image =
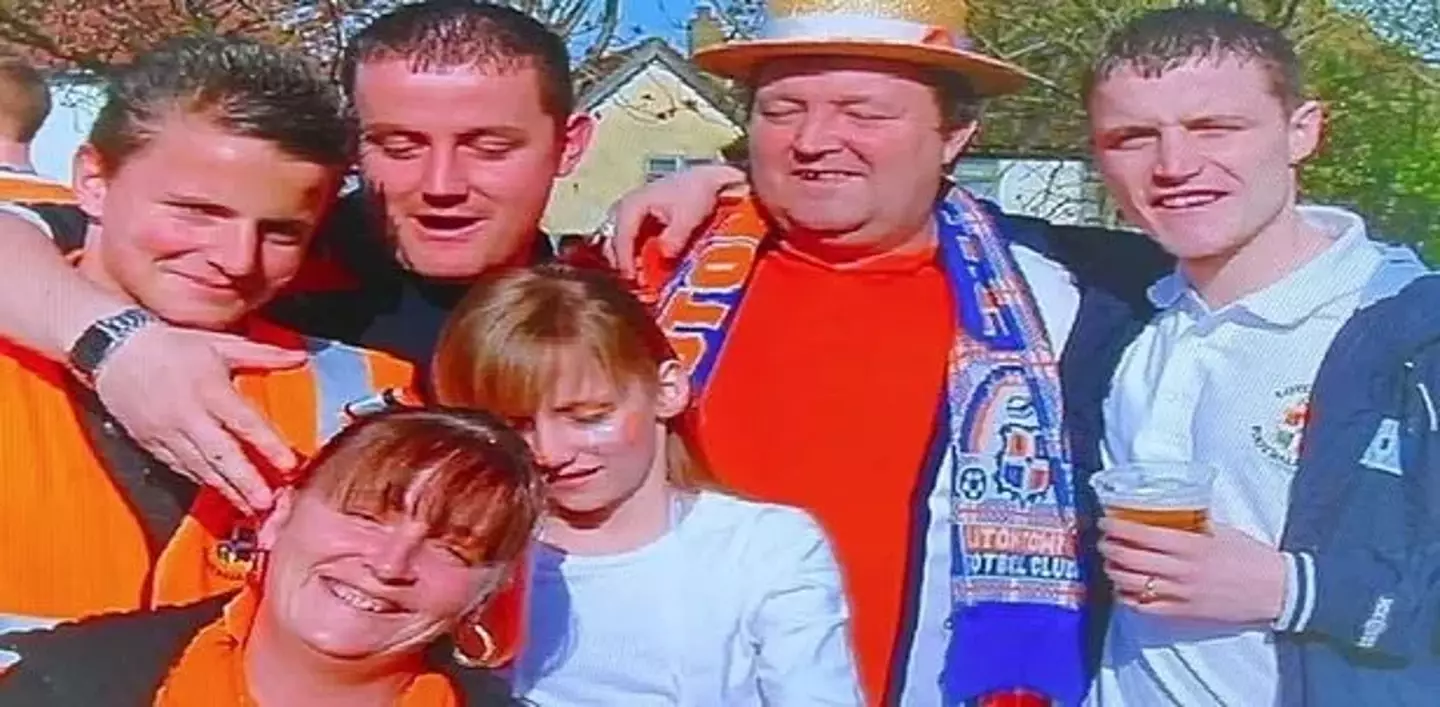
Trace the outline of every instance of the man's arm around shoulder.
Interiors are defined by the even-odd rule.
[[[1016,241],[1039,252],[1069,270],[1080,290],[1097,289],[1106,291],[1127,302],[1144,303],[1149,286],[1173,271],[1176,260],[1144,233],[1098,226],[1057,224],[1029,217],[1006,216],[1015,225]]]
[[[56,243],[36,222],[42,215],[31,210],[36,218],[27,218],[17,213],[13,206],[0,212],[0,243],[4,243],[6,275],[0,278],[0,336],[32,349],[52,360],[64,361],[70,346],[92,322],[120,311],[128,305],[123,299],[87,281],[66,260]]]

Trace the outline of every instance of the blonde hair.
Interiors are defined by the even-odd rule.
[[[480,280],[453,312],[440,338],[432,373],[436,396],[442,404],[482,408],[508,418],[533,417],[555,385],[563,368],[587,357],[619,388],[638,383],[651,391],[658,389],[660,365],[677,357],[647,309],[614,278],[602,272],[554,264],[503,271]],[[713,476],[688,439],[684,421],[678,416],[668,421],[665,448],[669,483],[688,491],[717,486]]]

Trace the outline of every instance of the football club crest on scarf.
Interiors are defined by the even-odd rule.
[[[1063,434],[1063,413],[1056,357],[1035,302],[1008,246],[981,205],[958,186],[937,207],[941,256],[953,283],[961,325],[951,353],[946,391],[950,430],[951,526],[952,635],[942,681],[948,704],[1018,686],[1039,690],[1066,703],[1084,696],[1085,682],[1077,636],[1083,627],[1084,584],[1077,553],[1077,528],[1070,461]],[[1048,627],[1044,631],[1023,633],[1012,629],[1023,625]]]

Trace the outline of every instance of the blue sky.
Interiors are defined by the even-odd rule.
[[[622,26],[628,30],[624,37],[628,40],[634,37],[634,29],[638,27],[643,30],[645,35],[661,36],[679,48],[684,48],[684,31],[685,23],[694,11],[696,0],[623,0],[621,12]]]
[[[70,176],[70,164],[74,152],[88,131],[94,115],[93,101],[86,101],[92,105],[71,106],[71,97],[58,95],[52,90],[53,106],[51,114],[32,144],[32,155],[34,164],[39,174],[67,183]]]

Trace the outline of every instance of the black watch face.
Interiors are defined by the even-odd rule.
[[[75,343],[70,354],[70,363],[78,372],[87,377],[92,376],[112,348],[126,337],[154,319],[153,315],[143,309],[133,308],[96,322],[90,326]]]
[[[93,374],[114,339],[113,335],[108,331],[100,327],[92,327],[84,332],[73,348],[72,353],[72,364],[82,372],[88,375]]]

